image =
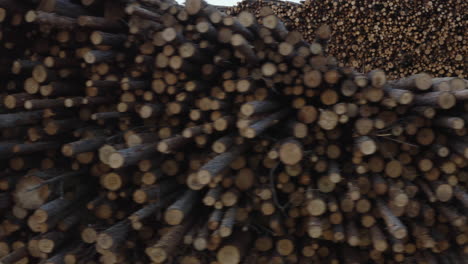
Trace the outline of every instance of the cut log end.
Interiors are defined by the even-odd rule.
[[[120,153],[115,152],[117,153],[112,153],[109,157],[109,166],[114,169],[122,167],[125,163],[125,159],[123,155]]]
[[[146,251],[148,256],[150,256],[151,260],[152,260],[156,263],[163,263],[168,257],[167,253],[163,248],[159,248],[157,247],[155,248],[148,248]]]
[[[31,23],[35,21],[36,21],[37,17],[37,13],[33,10],[28,11],[25,15],[25,18],[26,22]]]
[[[98,235],[95,229],[87,227],[83,229],[81,233],[81,237],[84,242],[90,244],[94,243],[96,240]]]
[[[413,93],[409,92],[405,92],[400,96],[399,101],[399,103],[405,105],[409,104],[413,101],[414,97]]]
[[[300,161],[301,161],[303,156],[303,152],[301,147],[299,144],[295,143],[291,143],[287,142],[289,143],[282,144],[280,148],[279,155],[280,153],[280,160],[284,163],[288,165],[292,165],[296,164]]]
[[[164,214],[164,218],[166,222],[170,225],[178,225],[182,222],[184,218],[184,214],[182,211],[175,209],[168,209]]]
[[[437,197],[440,201],[445,202],[449,201],[453,196],[453,188],[451,185],[447,184],[442,184],[438,186],[437,187],[435,191]]]
[[[202,184],[208,184],[211,180],[213,177],[213,176],[209,171],[205,170],[200,170],[197,174],[197,178],[199,183]]]
[[[443,109],[449,109],[456,105],[456,99],[454,95],[450,93],[444,93],[440,95],[438,99],[438,105]]]
[[[108,173],[103,176],[101,180],[101,184],[107,189],[113,191],[120,189],[123,183],[121,177],[116,173]]]
[[[224,246],[218,251],[217,256],[217,260],[222,264],[236,264],[240,263],[241,259],[241,254],[238,248],[234,246],[230,245],[225,245],[227,246]]]
[[[83,56],[83,60],[84,59],[86,63],[90,64],[94,64],[96,61],[96,57],[93,53],[89,52],[88,52]]]
[[[308,202],[306,208],[308,213],[313,216],[319,216],[325,213],[325,212],[327,208],[325,203],[323,200],[315,199],[313,200]]]
[[[62,146],[62,152],[65,156],[70,157],[74,155],[73,151],[73,147],[68,144],[66,144]]]
[[[432,79],[430,75],[428,74],[422,73],[418,75],[415,80],[415,86],[420,90],[428,90],[432,85]]]
[[[32,176],[26,176],[19,181],[16,187],[14,194],[14,198],[17,206],[27,209],[38,209],[41,205],[45,203],[51,192],[47,184],[41,187],[33,190],[32,189],[37,186],[43,182],[40,178]]]
[[[108,249],[112,247],[114,243],[113,238],[108,234],[102,233],[97,236],[97,238],[96,242],[98,246],[104,249]]]
[[[376,143],[372,140],[366,140],[364,141],[359,143],[359,148],[361,152],[365,155],[370,155],[376,152],[377,148],[377,147]]]
[[[134,192],[133,199],[136,203],[142,204],[146,202],[147,201],[147,197],[146,193],[142,190],[137,190]]]
[[[393,236],[398,239],[404,239],[407,235],[407,230],[405,229],[398,229],[393,232]]]
[[[38,247],[41,252],[46,253],[50,253],[54,250],[55,246],[55,242],[53,240],[49,239],[40,239],[38,243]]]
[[[160,142],[159,144],[158,142],[157,148],[159,152],[166,153],[169,151],[169,145],[165,142]]]

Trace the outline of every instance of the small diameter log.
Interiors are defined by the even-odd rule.
[[[224,242],[222,246],[218,251],[216,255],[217,261],[222,264],[236,264],[240,263],[247,253],[249,249],[250,245],[252,241],[252,236],[251,232],[244,232],[240,230],[235,230],[234,235]]]
[[[0,128],[16,127],[19,126],[26,125],[30,125],[34,124],[38,122],[42,119],[44,115],[44,111],[43,110],[40,110],[36,111],[32,111],[22,112],[7,114],[0,114]]]
[[[223,189],[221,185],[217,185],[215,188],[211,188],[205,195],[202,201],[203,201],[204,204],[208,206],[214,206],[215,203],[219,200],[222,193]]]
[[[173,255],[184,235],[191,226],[191,223],[188,218],[184,223],[170,227],[170,228],[156,243],[145,249],[145,253],[149,256],[151,260],[157,263],[161,263],[167,260],[171,256]]]
[[[179,225],[188,215],[195,207],[197,204],[199,196],[199,192],[190,189],[186,190],[182,197],[177,200],[167,208],[164,214],[164,218],[167,223],[171,225]]]
[[[456,117],[441,116],[437,116],[433,121],[434,125],[441,127],[455,129],[460,129],[464,128],[465,124],[465,122],[462,118]]]
[[[77,26],[77,20],[73,18],[64,16],[61,16],[54,13],[45,12],[36,10],[29,10],[25,15],[25,21],[29,23],[47,24],[52,26],[56,28],[71,30],[75,29]]]
[[[462,228],[462,227],[466,226],[467,220],[468,218],[462,213],[458,212],[455,208],[448,206],[440,204],[438,204],[437,208],[440,213],[447,218],[451,225],[458,228]]]
[[[432,81],[432,89],[436,91],[458,91],[465,90],[468,85],[468,83],[463,79],[455,77],[443,77],[441,78],[433,78]],[[440,87],[446,87],[449,89],[444,89]]]
[[[46,223],[47,222],[53,226],[52,222],[56,223],[64,217],[68,212],[67,210],[73,205],[72,201],[62,198],[58,198],[41,206],[41,207],[37,209],[31,217],[32,221],[36,224]]]
[[[296,164],[300,161],[302,160],[304,154],[303,153],[303,149],[302,144],[298,141],[293,139],[289,139],[284,142],[282,142],[279,148],[279,157],[282,162],[287,165],[292,165]]]
[[[157,151],[156,147],[158,143],[153,143],[149,144],[145,144],[139,145],[126,149],[119,150],[109,155],[109,166],[112,168],[120,168],[125,167],[136,164],[141,160],[149,157]]]
[[[156,104],[143,104],[138,111],[140,117],[144,119],[157,116],[163,112],[164,108],[162,105]]]
[[[123,45],[127,39],[126,35],[122,34],[115,34],[99,31],[95,31],[91,33],[90,38],[91,42],[95,45],[109,45],[114,47]]]
[[[456,99],[457,101],[456,95],[453,94],[448,92],[428,92],[426,93],[418,94],[414,96],[414,104],[417,105],[423,105],[432,107],[437,108],[445,109],[449,109],[456,105]]]
[[[56,98],[58,99],[37,99],[27,100],[24,104],[24,108],[25,108],[29,110],[43,109],[48,108],[57,108],[64,107],[64,105],[65,99],[61,98]]]
[[[7,264],[22,263],[28,259],[28,251],[27,247],[23,246],[24,247],[21,247],[12,251],[12,252],[5,256],[1,258],[0,259],[0,263],[3,264]]]
[[[52,231],[54,232],[49,232],[41,236],[38,242],[38,249],[42,252],[48,254],[52,252],[64,243],[67,236],[64,232]]]
[[[97,246],[103,249],[110,250],[114,252],[121,246],[123,245],[125,241],[130,230],[130,221],[127,219],[125,219],[115,224],[109,228],[100,233],[99,234],[96,241]]]
[[[373,225],[370,229],[370,234],[371,236],[374,249],[380,252],[383,252],[387,250],[388,246],[385,235],[383,233],[378,226],[379,225]]]
[[[364,154],[365,155],[369,155],[374,154],[377,150],[377,145],[375,141],[371,138],[367,136],[363,136],[356,139],[356,145],[360,152]]]
[[[141,204],[157,200],[159,200],[166,195],[170,194],[172,192],[176,191],[178,187],[179,187],[177,182],[170,180],[166,180],[156,185],[152,185],[144,186],[140,189],[136,190],[133,195],[133,199],[136,203]]]
[[[128,5],[125,10],[126,13],[130,15],[134,15],[142,18],[147,19],[152,21],[161,22],[161,15],[160,15],[149,10],[144,8],[137,5]]]
[[[114,51],[110,50],[106,51],[98,50],[94,50],[87,52],[83,57],[83,58],[87,64],[93,64],[103,62],[110,62],[116,59],[117,55],[118,54]]]
[[[198,231],[193,239],[193,243],[191,243],[196,250],[201,251],[205,250],[207,248],[208,242],[208,237],[210,233],[210,231],[208,228],[208,224],[206,223],[199,228]]]
[[[80,153],[94,151],[96,150],[103,145],[104,145],[106,138],[104,137],[97,137],[95,138],[85,139],[69,143],[66,144],[62,146],[62,152],[65,156],[70,157]]]
[[[117,31],[123,29],[124,27],[121,22],[102,17],[90,16],[79,16],[77,19],[77,23],[82,27],[98,30],[109,31]]]
[[[392,212],[384,203],[383,201],[379,200],[377,202],[377,207],[379,211],[381,216],[384,220],[386,224],[388,230],[394,237],[398,239],[402,239],[406,237],[408,233],[407,229],[399,219]]]
[[[227,152],[218,155],[202,166],[198,172],[197,175],[198,182],[205,185],[209,183],[214,177],[230,165],[236,158],[242,154],[246,147],[244,146],[234,146]]]
[[[305,106],[304,106],[300,109],[299,110],[297,114],[297,119],[303,123],[306,124],[310,124],[317,120],[318,113],[315,107],[311,105],[307,105]]]
[[[242,135],[248,138],[254,138],[261,134],[266,130],[271,127],[277,124],[278,122],[284,118],[290,113],[288,109],[284,109],[271,114],[260,120],[250,125],[244,129],[240,131]]]
[[[152,169],[154,170],[146,171],[145,169],[145,173],[143,175],[141,180],[143,184],[150,185],[161,182],[161,181],[170,177],[170,175],[166,174],[164,174],[161,170],[157,169]],[[140,169],[141,171],[141,167],[140,165]]]
[[[268,101],[255,101],[247,103],[246,103],[242,105],[240,110],[243,115],[247,116],[251,116],[255,114],[262,113],[270,112],[275,110],[275,109],[279,108],[280,104],[276,102]]]
[[[182,135],[177,135],[172,137],[165,139],[161,141],[157,144],[157,150],[160,152],[165,153],[167,154],[175,151],[192,141],[192,139],[183,137]]]
[[[259,60],[256,55],[255,52],[249,45],[245,38],[240,34],[233,34],[230,40],[232,46],[245,58],[248,63],[253,65],[258,64]]]
[[[223,153],[227,151],[234,143],[234,136],[232,135],[226,135],[222,137],[213,142],[212,147],[213,152],[218,153]]]
[[[41,86],[40,89],[40,94],[45,97],[58,96],[67,96],[78,95],[80,92],[81,87],[78,87],[78,86],[71,83],[61,82],[52,82],[52,83],[45,85]]]
[[[81,15],[85,15],[89,14],[89,11],[80,5],[74,3],[68,0],[56,0],[54,1],[41,1],[39,5],[38,6],[38,10],[41,10],[46,12],[57,13],[57,14],[69,17],[73,17],[74,18]]]
[[[221,237],[229,237],[232,233],[234,229],[234,225],[236,220],[237,207],[230,207],[225,213],[222,220],[219,230]]]
[[[372,71],[368,74],[368,78],[370,81],[370,83],[373,87],[380,88],[384,86],[387,80],[386,81],[386,76],[384,71],[378,69]]]
[[[45,141],[47,142],[35,142],[31,143],[17,144],[13,146],[12,151],[17,154],[30,154],[36,152],[44,151],[48,150],[57,149],[61,144],[61,142],[49,142]]]
[[[468,208],[468,194],[465,190],[458,186],[455,186],[454,189],[454,196],[462,203],[465,208]]]
[[[154,214],[159,210],[161,210],[167,206],[175,200],[181,193],[170,189],[168,189],[171,193],[165,192],[167,193],[162,195],[157,201],[144,206],[144,207],[131,214],[128,218],[131,222],[132,227],[136,230],[140,230],[143,226],[142,221]]]
[[[335,128],[338,124],[338,115],[333,111],[328,110],[324,110],[320,112],[320,113],[318,122],[319,126],[325,130],[331,130]]]
[[[384,89],[388,94],[392,98],[396,100],[399,104],[406,105],[411,104],[414,98],[414,97],[413,93],[410,91],[399,89],[389,85],[385,85],[384,88]]]
[[[214,209],[211,213],[208,219],[208,228],[211,230],[217,230],[220,225],[221,222],[223,217],[223,211],[220,209]]]
[[[432,80],[431,76],[425,73],[421,73],[419,74],[413,75],[408,77],[399,79],[395,81],[390,81],[391,85],[395,87],[395,88],[409,90],[417,90],[424,91],[429,89],[432,85]]]
[[[282,256],[287,256],[293,253],[295,248],[294,244],[292,239],[290,238],[285,237],[285,238],[278,239],[276,242],[276,246],[275,247],[277,252]]]
[[[3,100],[3,104],[6,108],[11,109],[19,108],[23,107],[25,101],[30,100],[35,98],[35,96],[27,93],[15,93],[17,94],[12,94],[5,96]]]
[[[438,200],[442,202],[447,202],[452,199],[453,195],[453,188],[450,184],[442,182],[443,181],[435,181],[431,182],[434,192]]]

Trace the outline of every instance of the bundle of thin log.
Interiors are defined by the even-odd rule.
[[[392,1],[360,1],[310,0],[304,1],[300,4],[279,0],[244,0],[228,10],[227,14],[236,15],[245,10],[255,13],[259,19],[266,12],[273,12],[283,20],[290,30],[299,30],[305,39],[310,42],[314,40],[320,26],[324,23],[331,26],[333,34],[327,48],[330,55],[337,57],[341,65],[351,66],[365,72],[378,68],[385,70],[390,78],[398,78],[424,71],[437,77],[450,76],[466,78],[467,58],[465,46],[467,29],[466,20],[467,1],[459,0],[435,0],[419,2],[402,0]]]
[[[232,17],[200,0],[188,0],[184,7],[169,0],[110,1],[78,0],[0,0],[1,45],[0,146],[0,263],[220,263],[462,263],[468,252],[468,199],[467,186],[468,142],[466,138],[467,80],[455,77],[434,78],[425,72],[390,81],[382,70],[374,70],[364,74],[350,68],[340,67],[336,59],[325,55],[324,50],[331,33],[329,26],[321,26],[320,33],[308,44],[297,31],[289,31],[277,16],[267,12],[259,21],[248,11]]]

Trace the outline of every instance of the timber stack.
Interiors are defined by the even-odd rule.
[[[99,0],[0,0],[1,43],[0,140],[0,264],[25,263],[69,264],[78,263],[180,263],[184,264],[289,263],[464,263],[468,253],[467,213],[468,209],[468,141],[466,128],[468,103],[467,80],[455,77],[435,77],[423,72],[389,81],[384,71],[376,69],[363,74],[349,67],[341,67],[336,59],[325,55],[324,51],[333,31],[328,25],[321,25],[312,41],[306,42],[298,31],[288,31],[284,23],[271,10],[265,9],[260,20],[246,10],[233,17],[200,0],[187,0],[184,7],[170,0],[109,1]]]
[[[301,32],[306,41],[312,42],[315,38],[318,28],[323,24],[330,25],[333,33],[327,48],[328,54],[336,57],[339,61],[341,66],[351,66],[363,72],[368,72],[377,68],[383,69],[391,79],[404,77],[424,71],[436,77],[451,76],[465,78],[468,61],[466,49],[467,14],[468,2],[463,0],[447,0],[413,1],[398,0],[394,1],[359,1],[337,0],[310,0],[304,1],[299,4],[287,1],[265,0],[250,1],[245,0],[228,10],[229,14],[236,15],[245,10],[256,14],[259,20],[265,7],[270,9],[283,20],[290,30],[297,30]]]

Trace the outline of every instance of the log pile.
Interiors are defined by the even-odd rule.
[[[307,41],[312,42],[315,38],[318,28],[324,23],[330,25],[333,33],[328,46],[328,53],[339,60],[341,66],[351,66],[365,72],[378,68],[385,70],[392,79],[404,77],[424,71],[436,77],[453,76],[465,78],[467,66],[466,37],[467,26],[466,21],[468,2],[462,0],[402,1],[358,1],[308,0],[299,5],[293,2],[269,0],[244,0],[236,6],[229,9],[228,14],[236,15],[245,9],[254,13],[260,18],[265,9],[270,9],[286,23],[290,30],[299,30]]]
[[[465,125],[468,95],[467,80],[454,77],[435,78],[425,72],[390,81],[382,69],[361,73],[351,68],[340,67],[336,59],[325,55],[324,51],[332,31],[328,26],[321,26],[312,42],[305,42],[298,31],[288,31],[283,22],[269,11],[259,21],[248,11],[232,17],[200,0],[188,0],[184,7],[169,0],[111,1],[85,0],[0,0],[1,44],[0,89],[0,263],[67,263],[209,263],[213,264],[260,263],[464,263],[468,250],[467,214],[468,210],[468,142]]]

